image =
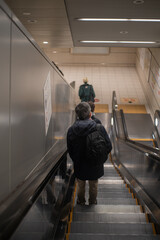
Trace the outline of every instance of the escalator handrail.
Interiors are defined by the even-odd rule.
[[[137,146],[143,149],[146,154],[146,151],[151,155],[158,157],[160,160],[160,152],[158,148],[156,148],[149,146],[143,144],[130,139],[128,136],[128,133],[125,120],[124,114],[122,108],[120,111],[123,125],[124,133],[126,141],[135,145],[136,146]]]
[[[117,100],[116,93],[117,92],[113,91],[112,96],[112,109],[117,110],[118,108]]]
[[[61,150],[62,151],[55,155],[52,153],[54,152],[54,148],[52,147],[48,153],[45,156],[42,162],[41,163],[31,175],[26,179],[12,192],[7,197],[7,198],[0,203],[0,239],[8,239],[8,236],[11,236],[22,220],[37,198],[43,190],[46,185],[50,179],[54,172],[56,172],[62,161],[62,157],[66,151],[67,149],[66,148]]]
[[[153,157],[151,158],[156,161],[157,163],[157,160],[160,164],[160,151],[158,149],[145,145],[141,143],[139,143],[130,139],[129,139],[127,130],[124,117],[123,110],[120,110],[122,122],[124,137],[125,138],[120,137],[117,133],[118,140],[119,139],[124,142],[131,147],[143,153],[147,156]],[[117,123],[116,114],[113,114],[114,122],[118,125]],[[113,110],[113,113],[117,111]]]
[[[152,158],[153,159],[159,162],[160,162],[160,152],[158,148],[156,148],[149,146],[145,145],[141,143],[136,142],[130,139],[129,140],[128,133],[124,116],[123,110],[121,109],[120,108],[120,112],[122,123],[122,127],[123,127],[122,131],[123,131],[124,138],[122,138],[116,133],[118,138],[120,139],[129,145],[133,148],[138,150],[142,152],[147,156],[151,156]],[[118,124],[118,122],[116,118],[116,113],[118,110],[118,106],[117,102],[116,93],[117,92],[113,91],[112,98],[112,105],[113,119],[117,126]]]

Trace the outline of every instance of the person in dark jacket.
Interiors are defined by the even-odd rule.
[[[67,145],[69,154],[72,160],[73,160],[75,177],[77,178],[78,186],[78,196],[77,203],[83,205],[85,204],[85,184],[87,179],[89,182],[89,204],[96,204],[97,202],[97,195],[98,179],[104,175],[104,168],[103,164],[100,164],[95,166],[88,163],[86,158],[85,156],[86,142],[86,138],[88,134],[96,130],[96,122],[91,119],[91,109],[88,103],[84,102],[81,102],[81,103],[77,105],[75,109],[77,117],[77,119],[75,123],[69,128],[67,135]],[[110,140],[106,131],[102,124],[100,130],[106,141],[107,145],[108,153],[110,152],[112,148]]]
[[[88,84],[88,79],[86,78],[83,79],[84,84],[80,86],[79,91],[79,96],[81,100],[82,103],[83,101],[86,102],[90,101],[94,102],[95,94],[94,90],[92,85]]]
[[[89,101],[88,104],[89,104],[91,108],[91,112],[92,116],[91,114],[91,119],[95,121],[97,124],[101,124],[101,121],[96,117],[95,116],[94,109],[95,111],[95,104],[91,101]]]

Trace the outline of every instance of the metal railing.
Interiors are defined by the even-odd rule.
[[[114,107],[117,106],[118,106],[117,101],[116,95],[115,91],[113,92],[112,105],[113,117],[115,125],[116,125],[116,135],[120,140],[125,141],[126,144],[135,149],[142,152],[147,156],[151,156],[152,158],[153,159],[160,162],[160,150],[157,148],[156,148],[149,146],[145,145],[141,143],[136,142],[130,139],[129,139],[124,114],[122,109],[118,111],[116,110],[118,109]]]

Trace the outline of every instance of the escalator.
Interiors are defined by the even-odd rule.
[[[103,177],[99,179],[97,205],[89,205],[81,206],[76,204],[76,197],[75,199],[72,210],[70,214],[66,236],[66,240],[123,240],[132,240],[136,239],[141,240],[152,240],[160,239],[160,195],[159,191],[160,183],[160,153],[158,148],[155,148],[151,145],[152,141],[148,142],[136,141],[129,139],[125,121],[125,118],[122,110],[118,110],[118,106],[115,100],[115,95],[113,94],[112,134],[111,134],[113,146],[112,159],[108,160],[105,165],[105,173]],[[88,197],[88,184],[86,187],[86,200]]]
[[[66,239],[73,240],[89,240],[93,239],[98,240],[127,240],[131,239],[146,240],[155,240],[160,238],[154,235],[155,231],[154,224],[148,222],[147,215],[143,211],[142,207],[138,204],[138,200],[134,196],[134,195],[124,182],[122,178],[115,169],[112,162],[108,161],[105,165],[105,172],[104,176],[99,181],[98,192],[97,205],[90,205],[82,206],[75,204],[73,212],[73,216],[70,220],[70,222]]]
[[[39,240],[103,240],[153,240],[160,239],[160,194],[159,190],[160,186],[160,156],[158,148],[154,148],[150,145],[145,145],[141,142],[136,142],[129,139],[126,126],[123,111],[115,111],[116,102],[114,104],[112,117],[108,114],[103,114],[99,117],[106,129],[110,129],[106,123],[108,121],[113,123],[112,130],[110,134],[113,145],[113,150],[112,155],[104,165],[105,173],[103,177],[99,179],[97,205],[88,205],[82,206],[76,204],[76,186],[73,172],[71,159],[66,155],[66,151],[58,146],[46,155],[46,159],[26,181],[11,196],[0,208],[1,213],[0,218],[0,239],[5,240],[9,239],[14,240],[26,240],[30,239]],[[88,199],[88,185],[86,185],[86,199]],[[109,120],[113,117],[113,121]]]

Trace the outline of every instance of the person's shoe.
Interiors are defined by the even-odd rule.
[[[77,204],[80,205],[84,206],[85,204],[85,202],[80,202],[77,198]]]
[[[97,200],[93,201],[95,202],[89,201],[89,205],[97,205]]]

